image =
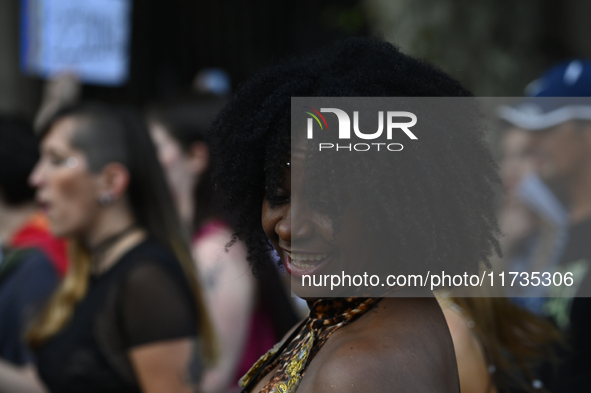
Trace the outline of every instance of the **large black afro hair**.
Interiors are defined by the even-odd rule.
[[[353,38],[338,42],[313,55],[284,61],[263,71],[241,86],[232,100],[220,114],[214,124],[209,140],[215,162],[214,181],[223,206],[235,215],[236,236],[247,243],[250,260],[256,268],[270,259],[271,247],[262,229],[261,220],[262,203],[266,192],[272,191],[283,183],[283,168],[290,155],[290,110],[292,97],[472,97],[470,93],[455,80],[428,63],[405,55],[389,43],[373,38]],[[497,229],[494,205],[495,188],[499,183],[496,166],[485,142],[483,129],[462,127],[452,131],[444,130],[421,140],[420,149],[405,149],[404,159],[398,165],[379,172],[369,180],[364,168],[349,166],[347,175],[353,182],[375,183],[375,187],[359,196],[361,206],[366,206],[367,211],[361,211],[360,216],[372,222],[366,223],[369,229],[392,225],[401,229],[389,245],[396,248],[396,259],[408,261],[441,261],[451,272],[474,271],[481,261],[487,261],[493,250],[498,250]],[[383,191],[393,195],[396,201],[380,196]]]

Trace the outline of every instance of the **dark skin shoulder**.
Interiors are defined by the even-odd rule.
[[[298,393],[379,391],[384,392],[416,392],[459,393],[459,382],[453,344],[444,316],[435,298],[386,298],[354,323],[337,330],[326,343],[310,364],[298,389]]]
[[[459,393],[459,380],[452,339],[445,318],[435,298],[385,298],[353,323],[338,330],[332,335],[309,365],[298,389],[298,393],[351,392],[379,391],[384,392],[402,392]],[[277,366],[257,383],[251,392],[259,392],[279,367]]]

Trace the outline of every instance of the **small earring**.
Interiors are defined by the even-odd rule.
[[[77,158],[75,157],[69,157],[66,162],[67,167],[72,168],[72,169],[77,167],[79,162]]]
[[[114,199],[114,197],[109,193],[102,195],[99,198],[99,203],[103,206],[105,207],[110,205],[113,203]]]

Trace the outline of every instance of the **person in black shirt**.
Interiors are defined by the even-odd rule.
[[[25,391],[78,392],[191,392],[200,368],[200,358],[194,356],[196,343],[201,344],[202,357],[205,361],[214,359],[212,331],[190,255],[148,133],[143,124],[127,113],[105,105],[81,104],[59,111],[42,132],[41,158],[29,180],[37,189],[37,199],[47,214],[54,234],[70,239],[71,267],[62,284],[34,322],[28,333],[29,343],[36,353],[37,369],[43,383],[24,377],[0,365],[0,389],[17,393]]]

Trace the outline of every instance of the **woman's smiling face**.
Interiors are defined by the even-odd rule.
[[[303,191],[305,182],[303,169],[306,152],[302,144],[292,151],[290,162],[285,164],[285,183],[273,193],[267,193],[263,201],[262,212],[262,223],[263,229],[281,258],[282,262],[292,277],[292,289],[298,296],[308,299],[338,295],[340,291],[330,291],[330,287],[322,286],[316,287],[302,286],[302,275],[345,274],[359,274],[364,261],[372,247],[371,237],[361,221],[351,208],[347,209],[340,219],[340,228],[335,236],[333,229],[333,223],[329,216],[321,212],[311,209]]]

